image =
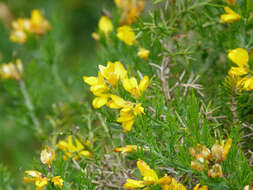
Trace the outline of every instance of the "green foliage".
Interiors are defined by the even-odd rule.
[[[147,2],[146,11],[132,26],[136,36],[136,43],[130,47],[117,38],[117,28],[120,24],[121,13],[111,2],[91,1],[35,1],[31,4],[26,0],[17,3],[9,0],[7,4],[15,16],[28,16],[32,8],[41,7],[45,16],[51,22],[52,29],[43,36],[33,36],[23,45],[14,44],[9,41],[9,28],[0,22],[1,42],[0,63],[8,62],[16,58],[21,58],[24,64],[23,80],[0,80],[0,123],[4,126],[0,128],[0,159],[4,164],[0,164],[0,190],[23,189],[35,189],[34,183],[24,185],[22,181],[24,170],[38,170],[50,179],[54,176],[60,176],[64,181],[62,190],[121,189],[127,178],[142,179],[140,172],[136,168],[137,159],[144,160],[161,177],[167,174],[191,189],[198,183],[208,186],[210,190],[239,190],[252,183],[253,175],[252,165],[253,123],[252,92],[238,89],[235,78],[226,76],[230,66],[236,66],[227,57],[228,50],[240,47],[250,51],[252,47],[253,4],[251,1],[237,0],[236,5],[230,7],[243,17],[240,21],[228,24],[220,22],[220,15],[224,13],[223,7],[228,5],[226,1],[212,0],[171,0],[155,0]],[[150,80],[149,87],[137,101],[125,90],[121,81],[112,92],[126,100],[141,104],[146,113],[134,118],[134,124],[131,132],[123,133],[121,124],[116,120],[120,115],[119,109],[111,109],[106,106],[95,110],[91,105],[94,98],[87,85],[83,83],[82,76],[97,76],[99,65],[105,65],[109,61],[120,61],[126,69],[129,77],[136,77],[139,82],[143,76],[148,76]],[[191,167],[192,158],[189,149],[200,144],[210,149],[215,143],[232,137],[232,146],[225,160],[221,165],[223,176],[219,178],[209,178],[207,170],[199,171]],[[92,157],[88,158],[79,155],[81,150],[75,152],[69,158],[56,144],[61,140],[65,140],[70,134],[83,145],[83,149],[91,153]],[[106,35],[97,29],[97,21],[101,10],[110,17],[115,29]],[[39,154],[46,145],[55,150],[56,155],[51,168],[41,163]],[[112,151],[117,147],[121,147],[127,145],[138,145],[137,150],[125,155]],[[142,46],[151,52],[147,60],[138,57],[137,52]],[[93,42],[90,36],[95,30],[100,37],[98,42]],[[50,180],[45,189],[51,190],[57,189]],[[161,189],[160,185],[153,185],[150,189]],[[252,55],[250,55],[250,68],[252,71]],[[89,139],[90,145],[86,144]],[[9,172],[4,165],[8,166]]]

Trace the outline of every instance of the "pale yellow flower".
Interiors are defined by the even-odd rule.
[[[226,6],[225,8],[224,6],[224,12],[225,10],[226,14],[222,14],[221,17],[221,21],[225,22],[226,23],[230,23],[235,22],[239,20],[240,20],[241,16],[239,15],[231,9],[230,8]]]
[[[138,57],[139,57],[146,60],[147,59],[148,59],[150,52],[150,51],[144,48],[140,48],[138,52]]]
[[[56,176],[51,179],[53,180],[51,180],[54,185],[55,186],[59,187],[61,190],[63,186],[63,182],[64,182],[62,178],[60,176]]]
[[[20,80],[23,74],[23,65],[21,60],[19,59],[17,59],[15,64],[11,62],[10,63],[1,65],[0,70],[0,77],[4,79],[11,79]]]
[[[112,23],[110,19],[107,17],[106,16],[102,16],[99,20],[98,25],[99,30],[104,33],[107,34],[113,31],[113,27],[114,28]]]
[[[55,158],[55,154],[54,150],[50,149],[52,148],[47,147],[47,148],[41,151],[40,158],[41,162],[49,167],[51,167],[51,164],[52,162]]]
[[[26,42],[27,38],[27,34],[22,30],[15,30],[11,32],[10,36],[10,40],[15,43],[24,44]]]
[[[41,174],[41,173],[35,170],[27,170],[29,171],[25,171],[26,176],[24,178],[24,182],[29,183],[34,183],[36,187],[36,190],[42,190],[48,183],[49,179]]]
[[[68,136],[66,141],[62,140],[58,142],[57,147],[65,153],[67,155],[63,158],[66,159],[73,157],[75,160],[77,159],[81,156],[87,157],[91,157],[93,155],[89,152],[91,151],[85,150],[85,149],[84,145],[77,139],[75,139],[75,143],[72,136],[73,135]]]
[[[117,30],[117,37],[122,41],[128,45],[130,45],[130,46],[134,44],[135,40],[135,36],[136,37],[134,32],[131,27],[132,26],[125,25],[124,26],[118,27]]]

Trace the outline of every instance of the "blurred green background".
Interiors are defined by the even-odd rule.
[[[0,1],[0,64],[9,62],[18,57],[22,59],[25,70],[25,78],[28,90],[31,95],[33,103],[35,104],[36,113],[41,121],[46,120],[46,115],[53,111],[52,105],[62,102],[71,102],[71,98],[67,96],[61,87],[61,83],[57,83],[56,78],[52,76],[52,64],[57,63],[59,76],[65,86],[65,90],[76,100],[82,100],[85,91],[83,86],[82,75],[94,74],[96,66],[100,59],[96,54],[95,48],[96,44],[91,37],[91,33],[96,30],[98,20],[102,13],[101,9],[109,9],[114,3],[110,0],[106,1],[96,0],[91,1],[83,0],[32,0],[7,0],[5,1]],[[7,166],[14,176],[21,177],[23,171],[31,166],[35,156],[40,151],[42,143],[44,139],[37,138],[34,132],[32,123],[25,107],[24,102],[16,81],[0,81],[0,162]],[[45,36],[22,45],[14,44],[9,39],[10,29],[10,21],[20,17],[30,17],[30,12],[34,9],[39,9],[50,22],[53,29]],[[46,122],[42,122],[47,128]]]

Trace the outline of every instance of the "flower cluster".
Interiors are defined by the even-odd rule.
[[[74,142],[73,140],[73,136],[71,135],[69,135],[66,141],[62,140],[59,141],[57,145],[58,149],[62,150],[65,154],[64,159],[67,160],[68,158],[72,158],[76,160],[81,156],[88,157],[88,158],[92,156],[91,152],[89,150],[85,150],[85,148],[89,148],[90,144],[90,142],[88,140],[83,144],[77,139],[76,138]]]
[[[120,123],[122,123],[123,132],[130,131],[134,123],[134,119],[135,117],[144,113],[144,109],[141,105],[141,103],[135,103],[125,100],[117,95],[113,94],[118,89],[120,82],[125,90],[131,94],[133,98],[137,101],[146,89],[149,83],[149,78],[145,75],[138,85],[137,79],[133,77],[129,78],[126,71],[124,67],[119,61],[112,63],[113,62],[108,62],[106,67],[101,65],[99,67],[98,77],[90,77],[84,76],[83,78],[84,82],[91,86],[90,90],[96,97],[92,103],[93,107],[97,109],[105,105],[110,108],[115,109],[120,109],[120,117],[116,120]]]
[[[43,190],[48,184],[50,182],[56,187],[62,189],[63,185],[63,179],[59,176],[53,176],[51,168],[51,165],[53,161],[55,158],[55,154],[53,150],[48,147],[46,149],[42,150],[40,158],[42,163],[45,165],[47,165],[50,170],[49,171],[49,176],[47,176],[38,171],[34,170],[31,170],[25,171],[24,182],[30,183],[34,183],[36,187],[36,190]]]
[[[211,150],[209,149],[205,146],[198,144],[196,148],[197,149],[191,148],[190,149],[190,153],[191,155],[194,159],[194,161],[191,161],[191,167],[199,171],[208,170],[208,176],[213,178],[217,177],[221,178],[223,176],[222,171],[222,169],[220,163],[224,162],[230,149],[232,145],[232,140],[230,137],[225,144],[225,143],[224,139],[221,144],[216,143],[212,146]]]
[[[4,79],[9,79],[20,80],[23,74],[23,65],[21,60],[19,59],[17,59],[15,64],[11,62],[10,63],[1,65],[0,70],[0,77]]]
[[[253,76],[252,76],[248,62],[249,62],[249,57],[248,53],[245,49],[241,48],[235,48],[237,49],[229,50],[228,57],[233,63],[237,65],[237,67],[231,67],[228,73],[229,75],[230,76],[236,78],[237,83],[237,87],[240,89],[243,89],[249,91],[253,89]]]
[[[143,188],[148,189],[147,187],[154,185],[159,185],[161,186],[163,190],[186,190],[185,186],[177,181],[175,178],[172,178],[166,174],[163,177],[159,178],[156,172],[152,169],[151,169],[149,165],[142,160],[138,160],[137,162],[137,166],[143,178],[144,179],[140,180],[127,179],[125,185],[124,183],[124,188],[128,189],[132,189]],[[209,188],[206,186],[200,187],[200,184],[197,184],[194,188],[194,190],[206,190]]]
[[[125,11],[127,11],[123,14],[122,15],[124,19],[126,17],[128,21],[124,22],[126,21],[120,22],[124,24],[116,28],[116,37],[123,42],[129,46],[131,46],[138,43],[136,40],[136,35],[133,29],[130,25],[131,23],[135,21],[136,17],[140,14],[143,8],[144,8],[145,0],[133,0],[129,1],[121,0],[115,0],[115,4],[121,9]],[[109,17],[105,16],[101,16],[101,17],[98,22],[98,26],[99,34],[96,32],[92,32],[92,37],[96,40],[100,40],[100,34],[105,35],[107,39],[109,35],[114,30],[114,26]],[[144,48],[139,48],[137,55],[139,57],[146,60],[148,59],[150,52],[150,51]]]
[[[32,34],[43,35],[51,28],[49,23],[43,16],[40,11],[35,9],[36,10],[33,10],[31,14],[31,18],[19,18],[16,20],[12,22],[12,31],[10,35],[10,40],[13,42],[22,44],[26,42],[27,38],[27,34]]]
[[[121,15],[121,24],[124,24],[129,25],[134,22],[135,22],[137,17],[140,16],[140,15],[144,8],[146,1],[147,0],[127,0],[129,1],[123,0],[114,0],[114,2],[119,9],[121,9],[122,14]]]

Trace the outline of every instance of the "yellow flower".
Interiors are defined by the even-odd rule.
[[[55,158],[55,154],[54,150],[50,149],[52,148],[47,147],[47,148],[41,151],[40,158],[41,162],[49,167],[51,167],[51,164],[52,162]]]
[[[124,188],[129,189],[141,188],[145,186],[146,185],[150,185],[158,183],[159,179],[155,171],[148,166],[143,160],[138,160],[137,162],[137,166],[140,172],[143,177],[143,179],[142,181],[138,181],[130,179],[127,179],[125,185],[124,183]]]
[[[248,91],[253,90],[253,77],[248,77],[244,79],[243,84],[243,88]]]
[[[83,78],[84,82],[90,85],[90,91],[96,96],[97,96],[93,101],[92,103],[93,107],[97,109],[107,104],[108,100],[110,96],[111,95],[106,94],[106,93],[109,89],[109,88],[106,84],[104,80],[104,78],[100,71],[98,74],[98,77],[88,77],[84,76]]]
[[[130,45],[130,46],[134,44],[135,40],[135,34],[130,26],[126,25],[122,26],[117,28],[117,37],[122,41],[128,45]]]
[[[31,32],[39,35],[44,35],[47,31],[51,29],[51,27],[49,23],[43,16],[39,10],[36,9],[32,11],[31,16]]]
[[[150,52],[150,51],[144,48],[140,48],[140,50],[138,52],[138,57],[145,59],[145,60],[148,59]]]
[[[245,49],[241,48],[235,48],[237,49],[229,50],[228,57],[231,61],[240,67],[244,67],[248,68],[249,67],[248,63],[249,61],[249,57],[248,53]]]
[[[226,14],[222,14],[221,16],[221,20],[226,23],[230,23],[240,20],[241,16],[239,15],[231,9],[230,8],[226,6],[225,8],[224,6],[224,12],[225,10]]]
[[[64,141],[62,140],[58,142],[57,147],[65,153],[67,155],[63,158],[66,159],[73,157],[75,160],[78,159],[79,156],[90,157],[92,156],[90,152],[87,150],[85,150],[85,148],[81,142],[77,139],[76,138],[74,143],[73,141],[73,137],[71,135],[69,136],[68,137],[66,141]]]
[[[236,0],[227,0],[227,3],[234,5],[236,4]]]
[[[54,185],[55,186],[59,187],[61,190],[63,186],[63,180],[60,176],[56,176],[51,179],[53,180],[51,180]]]
[[[27,38],[27,37],[26,33],[22,30],[15,30],[11,32],[10,36],[10,40],[15,43],[24,44],[26,42]]]
[[[142,104],[137,104],[134,108],[133,104],[127,104],[129,105],[125,105],[120,111],[120,116],[121,117],[117,118],[117,122],[123,123],[122,124],[123,132],[126,132],[131,131],[132,127],[134,123],[134,117],[140,115],[144,113],[144,108],[140,105]]]
[[[98,74],[98,77],[89,77],[83,76],[83,81],[89,85],[91,86],[90,89],[91,92],[96,96],[101,96],[99,95],[103,94],[109,90],[109,88],[106,84],[104,80],[104,78],[100,71]]]
[[[230,76],[241,76],[247,74],[248,74],[249,70],[248,68],[242,67],[231,67],[228,73]]]
[[[102,75],[111,86],[114,87],[118,84],[118,81],[119,79],[122,80],[127,77],[127,72],[122,64],[118,61],[113,63],[109,61],[108,63],[107,61],[107,66],[99,65],[99,68]]]
[[[126,78],[123,81],[123,85],[124,89],[130,93],[134,98],[137,98],[142,95],[142,94],[146,89],[148,86],[149,82],[149,78],[146,76],[144,76],[142,80],[141,79],[139,86],[136,79],[137,78],[131,77],[130,79]]]
[[[42,190],[48,183],[49,179],[41,174],[41,173],[35,170],[29,170],[24,172],[26,173],[24,174],[28,175],[24,177],[24,182],[29,183],[35,183],[36,189],[37,190]]]
[[[130,106],[129,106],[122,108],[120,111],[120,116],[121,117],[117,118],[117,122],[123,123],[122,124],[123,132],[126,132],[131,131],[132,127],[134,123],[134,121],[133,108]]]
[[[113,31],[113,25],[111,21],[108,17],[104,16],[103,16],[99,19],[98,26],[99,30],[104,33],[107,34]]]
[[[16,62],[16,64],[14,64],[11,62],[7,64],[3,64],[0,68],[0,77],[2,77],[4,79],[11,79],[20,80],[22,76],[23,72],[23,65],[20,59],[17,59]]]
[[[136,21],[136,19],[140,14],[144,8],[146,0],[114,0],[114,2],[118,8],[120,8],[122,11],[121,20],[121,24],[125,24],[129,25],[135,21]]]
[[[137,150],[137,146],[135,145],[127,145],[124,147],[118,147],[114,149],[114,152],[121,152],[121,154],[130,153],[136,150]]]

